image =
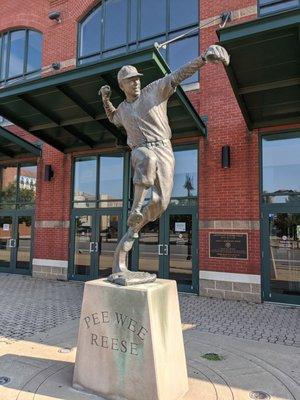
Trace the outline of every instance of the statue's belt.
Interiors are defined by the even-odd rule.
[[[170,145],[170,139],[162,139],[164,140],[160,140],[148,142],[144,142],[140,144],[133,146],[132,145],[132,150],[133,150],[140,147],[148,147],[146,148],[159,147],[166,146]]]

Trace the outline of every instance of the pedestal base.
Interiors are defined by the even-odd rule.
[[[177,289],[175,281],[159,279],[152,283],[130,286],[119,286],[110,283],[106,280],[98,280],[87,282],[85,286],[80,323],[76,360],[73,381],[74,388],[98,394],[109,400],[178,400],[188,391],[188,382],[179,309]]]

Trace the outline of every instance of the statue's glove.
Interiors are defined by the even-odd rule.
[[[111,96],[112,91],[111,90],[110,86],[106,85],[104,86],[102,86],[99,91],[98,94],[102,96],[102,100],[109,100]]]
[[[216,63],[221,62],[226,66],[228,66],[230,61],[230,57],[227,52],[224,48],[218,45],[212,45],[210,46],[209,46],[205,53],[203,57],[207,62],[212,63]]]

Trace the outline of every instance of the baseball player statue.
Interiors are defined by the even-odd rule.
[[[127,256],[140,230],[150,221],[156,220],[168,208],[173,186],[174,164],[174,156],[170,140],[172,135],[167,116],[167,103],[170,96],[175,92],[177,85],[192,75],[207,63],[218,63],[229,64],[229,57],[225,49],[217,45],[211,45],[206,52],[177,70],[153,82],[141,89],[140,74],[134,66],[123,66],[118,73],[118,81],[120,88],[124,91],[126,98],[116,109],[110,101],[111,91],[110,86],[101,86],[99,93],[102,97],[104,108],[109,121],[119,127],[124,127],[127,134],[127,144],[132,149],[131,158],[133,170],[134,197],[132,206],[127,222],[129,228],[119,243],[115,251],[112,272],[108,280],[123,285],[151,282],[156,279],[156,275],[144,272],[130,272],[127,267]],[[147,192],[151,187],[151,197],[149,202],[144,205]]]

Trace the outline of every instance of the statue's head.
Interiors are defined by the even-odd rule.
[[[128,100],[131,101],[135,100],[140,95],[141,87],[140,80],[140,76],[143,76],[143,74],[139,73],[135,67],[130,65],[127,65],[122,67],[119,71],[117,76],[119,85],[120,87],[124,92]]]

